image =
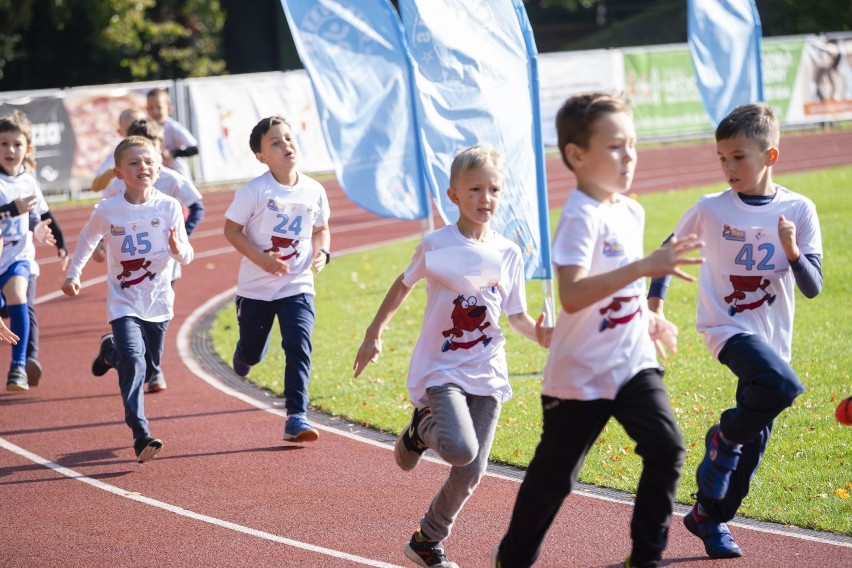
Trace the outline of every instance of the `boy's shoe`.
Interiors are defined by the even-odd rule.
[[[91,370],[93,375],[97,377],[103,376],[112,367],[105,359],[107,353],[114,348],[115,344],[113,334],[109,333],[102,336],[98,353],[93,361]]]
[[[635,563],[630,556],[625,560],[624,568],[659,568],[661,561],[651,560],[640,563]]]
[[[38,386],[42,371],[41,363],[33,357],[28,357],[26,360],[25,370],[27,375],[29,386],[33,387]]]
[[[720,559],[741,557],[743,552],[733,539],[729,529],[725,523],[717,523],[710,519],[697,514],[697,503],[691,512],[684,517],[684,526],[692,533],[703,541],[706,553],[709,557]]]
[[[251,366],[244,362],[238,356],[235,350],[232,360],[232,367],[234,371],[238,376],[242,377],[246,377],[250,372]]]
[[[163,442],[148,435],[136,439],[134,442],[134,448],[138,464],[139,463],[145,463],[155,458],[158,452],[163,448]]]
[[[709,429],[705,439],[706,449],[705,455],[696,472],[697,483],[702,495],[712,500],[722,500],[727,493],[732,473],[737,467],[742,451],[734,448],[725,443],[721,438],[719,425],[714,425]]]
[[[166,379],[162,373],[159,373],[149,381],[146,388],[147,393],[157,393],[167,389]]]
[[[7,382],[6,391],[25,391],[29,390],[28,378],[24,366],[13,365],[11,366],[7,376]]]
[[[319,431],[312,427],[303,414],[297,414],[287,418],[283,436],[283,440],[294,442],[309,442],[316,441],[319,436]]]
[[[412,419],[410,423],[401,433],[396,440],[394,451],[394,456],[397,464],[403,471],[409,471],[415,468],[423,454],[428,447],[419,435],[418,429],[421,423],[426,417],[431,415],[431,411],[430,407],[414,408]]]
[[[457,564],[448,560],[443,546],[440,542],[428,541],[420,541],[417,537],[419,530],[412,535],[410,541],[404,546],[404,554],[417,565],[426,568],[458,568]]]

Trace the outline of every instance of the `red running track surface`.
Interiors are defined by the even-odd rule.
[[[411,565],[400,551],[448,471],[444,464],[424,461],[414,472],[403,473],[394,464],[390,445],[324,430],[318,443],[304,446],[282,443],[283,418],[202,381],[199,374],[218,384],[192,357],[193,330],[203,314],[227,299],[223,294],[234,287],[239,257],[222,237],[223,215],[234,192],[220,191],[205,193],[206,218],[191,238],[197,254],[177,284],[176,316],[170,326],[163,365],[170,385],[166,392],[145,396],[152,432],[166,443],[158,459],[141,467],[134,461],[129,430],[124,424],[114,371],[96,380],[89,371],[101,335],[107,331],[103,266],[91,263],[84,272],[84,288],[79,298],[65,298],[58,290],[63,277],[51,250],[40,246],[39,315],[44,373],[40,386],[22,394],[0,393],[0,566],[259,566],[322,567]],[[707,560],[700,542],[685,531],[678,516],[673,523],[664,565],[701,567],[852,566],[852,538],[797,532],[778,527],[735,526],[735,536],[747,555],[739,560]],[[630,505],[584,493],[570,496],[548,535],[539,567],[619,567],[628,553]],[[489,550],[503,535],[518,486],[517,480],[488,475],[468,503],[446,544],[450,558],[467,568],[487,566]],[[634,190],[638,192],[720,183],[713,143],[702,144],[641,150]],[[421,233],[421,223],[379,219],[351,205],[334,181],[326,183],[331,201],[334,249],[339,252]],[[851,163],[852,133],[785,136],[778,173]],[[558,160],[548,160],[551,205],[560,206],[574,180]],[[55,210],[71,249],[90,211],[89,207]]]

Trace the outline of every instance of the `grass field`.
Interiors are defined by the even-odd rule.
[[[852,361],[852,335],[848,324],[852,315],[852,255],[847,244],[852,242],[852,166],[802,174],[779,176],[776,181],[811,198],[816,203],[822,226],[825,284],[822,294],[812,301],[798,297],[792,362],[808,390],[776,421],[771,444],[740,513],[751,518],[852,535],[852,428],[839,425],[833,417],[838,400],[852,394],[849,366]],[[317,409],[392,433],[400,431],[410,419],[411,407],[405,384],[410,354],[419,332],[426,294],[420,282],[383,336],[384,353],[358,380],[352,378],[351,366],[364,333],[390,284],[406,266],[418,240],[412,240],[339,257],[318,280],[317,311],[311,389],[312,405]],[[667,298],[667,316],[680,327],[679,351],[666,365],[666,380],[688,450],[677,500],[689,504],[695,488],[694,471],[703,455],[704,432],[733,401],[735,378],[709,355],[695,329],[695,285],[676,280]],[[540,378],[547,352],[512,332],[504,323],[514,397],[504,407],[491,459],[523,468],[530,461],[541,430]],[[610,422],[587,459],[580,481],[631,492],[636,486],[642,463],[619,424]],[[720,190],[718,186],[640,196],[647,213],[646,247],[649,251],[670,234],[681,214],[703,193]],[[218,354],[229,363],[237,336],[234,311],[230,304],[219,313],[212,332]],[[268,358],[252,370],[251,379],[277,393],[282,393],[283,352],[271,348]],[[542,304],[541,285],[531,281],[527,286],[530,311],[535,316]],[[276,329],[272,346],[280,340]],[[552,211],[552,225],[559,212]]]

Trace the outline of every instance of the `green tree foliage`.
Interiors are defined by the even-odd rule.
[[[201,0],[108,0],[113,12],[103,33],[104,39],[117,50],[121,57],[120,65],[129,70],[133,80],[196,77],[221,75],[225,70],[225,62],[220,57],[219,43],[225,16],[217,1]]]
[[[0,0],[0,90],[21,90],[148,80],[220,75],[226,71],[221,45],[225,14],[218,0]]]

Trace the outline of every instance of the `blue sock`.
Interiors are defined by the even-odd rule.
[[[27,303],[16,305],[8,305],[7,310],[9,317],[9,327],[12,332],[19,337],[17,344],[12,346],[11,361],[11,366],[25,366],[26,362],[26,354],[30,325],[30,321],[28,307]]]

